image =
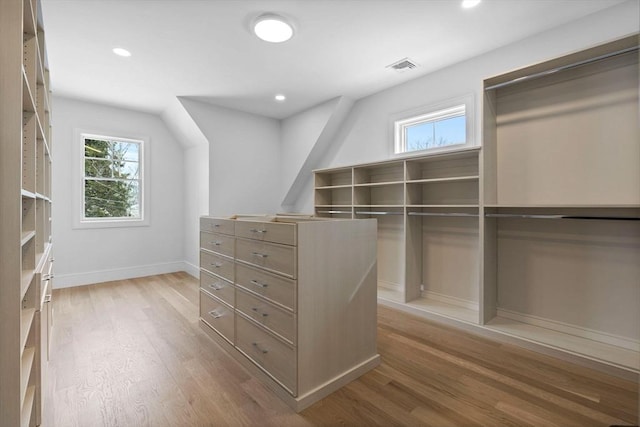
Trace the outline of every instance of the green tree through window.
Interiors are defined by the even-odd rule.
[[[84,141],[84,217],[88,219],[93,218],[125,218],[130,219],[141,218],[141,191],[140,161],[141,143],[137,142],[117,140],[107,138],[101,139],[85,136]]]

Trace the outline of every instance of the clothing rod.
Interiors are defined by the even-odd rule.
[[[356,211],[356,214],[361,215],[403,215],[403,212],[391,211]]]
[[[636,217],[621,217],[599,216],[577,216],[571,215],[551,214],[547,215],[541,214],[485,214],[486,217],[505,218],[515,218],[538,219],[564,219],[587,220],[622,220],[639,221],[640,218]]]
[[[423,216],[446,217],[478,217],[478,214],[468,213],[443,213],[421,212],[409,212],[408,215],[413,216]]]
[[[514,84],[519,83],[537,78],[546,76],[560,71],[564,71],[613,57],[639,50],[639,46],[635,46],[595,57],[589,59],[558,67],[548,70],[528,75],[511,80],[486,87],[485,90],[490,90],[500,88]]]
[[[319,210],[316,212],[323,214],[351,214],[351,211],[347,211],[331,210],[322,210],[324,211]]]

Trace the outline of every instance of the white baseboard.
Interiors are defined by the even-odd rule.
[[[478,304],[477,302],[439,293],[427,290],[421,291],[421,296],[424,298],[445,303],[451,305],[477,311],[478,309]]]
[[[190,263],[186,261],[184,261],[184,265],[185,267],[183,271],[184,271],[193,277],[197,279],[199,279],[200,274],[200,270],[198,266]]]
[[[532,315],[520,313],[505,309],[497,308],[497,316],[536,326],[595,341],[619,347],[638,352],[640,349],[640,342],[631,338],[616,335],[554,320],[547,319]]]
[[[176,262],[146,265],[106,270],[67,274],[56,274],[53,283],[53,289],[72,287],[119,280],[184,271],[193,276],[197,277],[198,268],[187,262],[183,261]]]

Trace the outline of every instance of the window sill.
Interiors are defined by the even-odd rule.
[[[144,227],[148,227],[150,224],[148,219],[141,219],[139,220],[110,220],[88,221],[83,221],[77,222],[73,225],[72,229],[92,229],[115,228]]]

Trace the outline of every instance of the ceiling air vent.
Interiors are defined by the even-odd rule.
[[[398,72],[404,72],[417,67],[418,65],[413,61],[408,58],[405,58],[387,66],[386,68],[390,68]]]

